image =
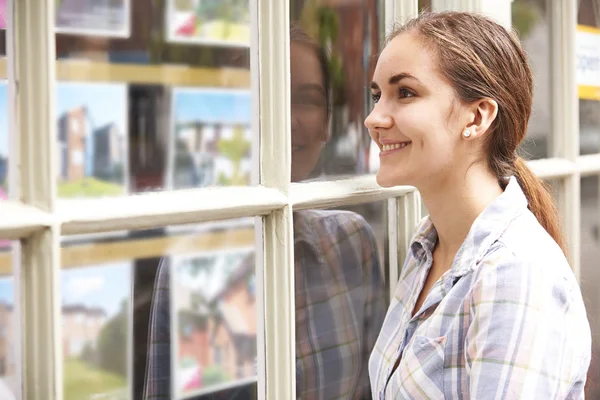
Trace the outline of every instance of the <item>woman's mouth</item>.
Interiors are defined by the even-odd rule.
[[[402,150],[412,143],[409,141],[407,142],[403,142],[388,144],[382,145],[381,148],[380,156],[382,157]]]

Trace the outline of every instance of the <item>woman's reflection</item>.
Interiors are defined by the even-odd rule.
[[[361,215],[352,212],[332,210],[305,210],[294,213],[294,229],[297,399],[371,399],[368,377],[367,362],[385,315],[384,286],[375,237],[370,226]],[[326,52],[315,43],[304,31],[294,24],[291,29],[291,79],[292,181],[301,181],[318,175],[321,150],[328,137],[330,93]],[[150,342],[145,399],[170,399],[170,376],[169,283],[167,262],[163,262],[158,273],[153,302],[150,332]],[[256,386],[252,385],[197,397],[203,399],[256,398]]]

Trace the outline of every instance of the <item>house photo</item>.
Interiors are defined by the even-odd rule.
[[[194,256],[190,258],[175,260],[173,267],[175,289],[172,294],[177,336],[172,338],[174,347],[177,351],[177,389],[183,395],[191,394],[198,391],[207,392],[213,387],[233,386],[237,383],[256,377],[257,326],[254,252],[247,251],[222,254]]]
[[[64,377],[64,395],[66,400],[90,400],[98,398],[129,398],[131,351],[130,347],[131,329],[131,299],[132,271],[130,262],[77,267],[61,270],[62,319],[62,342]]]
[[[126,194],[126,185],[128,166],[128,152],[126,122],[127,115],[126,86],[116,84],[94,84],[60,83],[57,87],[57,133],[59,160],[58,192],[61,197],[100,197]]]
[[[174,189],[213,186],[250,185],[252,160],[251,95],[249,91],[198,89],[187,88],[173,90],[173,112],[172,130],[173,150],[171,161],[171,185]]]

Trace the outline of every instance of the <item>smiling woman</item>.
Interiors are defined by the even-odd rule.
[[[417,228],[390,307],[368,364],[373,397],[380,398],[582,398],[590,356],[590,329],[578,283],[565,258],[563,240],[550,194],[515,152],[525,134],[532,107],[533,76],[517,38],[496,22],[476,14],[447,12],[421,15],[393,32],[378,61],[371,86],[375,106],[364,123],[381,151],[377,181],[381,186],[416,185],[430,214]]]

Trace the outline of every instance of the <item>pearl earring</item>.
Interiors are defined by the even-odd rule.
[[[463,135],[465,138],[469,138],[471,135],[471,131],[469,129],[465,129],[463,133]]]

